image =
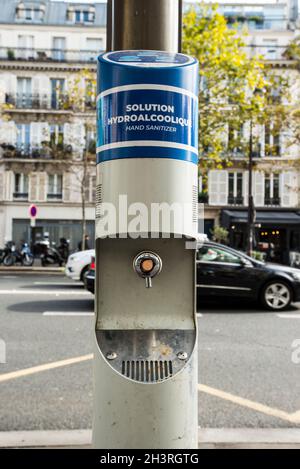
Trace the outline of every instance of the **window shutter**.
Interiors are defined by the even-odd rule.
[[[228,189],[228,175],[227,171],[223,170],[213,170],[209,172],[209,204],[212,205],[223,205],[221,206],[227,205]]]
[[[248,171],[245,171],[243,174],[243,205],[248,206],[249,184],[249,176]]]
[[[74,123],[73,126],[73,140],[74,144],[78,150],[82,150],[85,144],[85,126],[81,123]]]
[[[70,202],[71,200],[71,191],[72,177],[71,173],[65,172],[63,175],[63,201],[66,202]]]
[[[253,182],[252,187],[254,198],[254,202],[255,206],[260,207],[264,206],[264,173],[260,171],[255,171],[253,174]]]
[[[74,135],[73,128],[72,124],[68,123],[65,123],[64,126],[64,144],[67,145],[71,145],[75,142],[73,142]]]
[[[38,176],[38,200],[39,202],[43,202],[47,200],[47,173],[43,172],[40,172]]]
[[[30,131],[31,139],[31,143],[33,147],[38,147],[40,144],[40,123],[36,122],[32,122],[34,123],[31,123],[31,133]]]
[[[296,172],[289,171],[281,173],[280,178],[280,185],[281,207],[296,207],[298,204],[298,196],[299,198],[298,189],[298,176]]]
[[[17,129],[15,123],[12,121],[7,122],[5,121],[0,121],[0,143],[4,143],[9,144],[15,146],[17,141]]]
[[[201,174],[198,178],[198,192],[201,193],[203,189],[203,178]]]
[[[13,200],[14,180],[14,175],[13,171],[9,170],[10,171],[5,171],[4,188],[4,196],[5,200],[9,201]]]
[[[36,172],[34,172],[29,175],[29,201],[36,202],[38,199],[38,173]]]
[[[40,124],[40,142],[46,141],[49,142],[50,140],[50,127],[48,123],[44,122],[43,122],[41,123]]]
[[[3,201],[4,199],[4,172],[0,172],[0,201]]]

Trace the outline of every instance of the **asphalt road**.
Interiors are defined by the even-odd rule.
[[[6,344],[6,363],[0,363],[0,431],[18,430],[82,429],[91,427],[92,401],[92,362],[88,356],[76,363],[64,362],[58,366],[57,362],[87,355],[92,352],[93,308],[93,296],[82,288],[81,284],[69,280],[62,276],[26,275],[0,273],[0,339]],[[231,304],[227,301],[220,304],[200,303],[198,320],[199,336],[199,426],[211,428],[271,428],[300,427],[300,364],[292,362],[293,342],[298,339],[300,348],[300,303],[282,316],[264,311],[251,304]],[[27,370],[42,364],[40,369]]]

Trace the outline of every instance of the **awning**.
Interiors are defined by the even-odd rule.
[[[265,225],[300,225],[300,211],[286,211],[282,210],[274,211],[270,211],[260,210],[256,209],[256,222]],[[227,227],[233,223],[248,223],[248,212],[240,210],[222,210],[221,216],[222,224]]]

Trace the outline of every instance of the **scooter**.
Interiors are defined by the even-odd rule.
[[[55,243],[51,243],[54,245],[50,246],[48,241],[42,242],[44,241],[40,241],[39,246],[42,250],[40,257],[42,266],[52,265],[57,264],[62,267],[64,263],[64,260],[57,248],[55,247]]]
[[[20,250],[16,249],[16,247],[14,242],[10,242],[8,243],[7,244],[7,251],[6,255],[3,260],[3,264],[8,267],[14,265],[19,262],[20,263],[24,266],[32,266],[34,262],[34,256],[33,256],[27,243],[23,243]]]

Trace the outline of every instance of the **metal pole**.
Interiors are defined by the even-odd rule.
[[[251,118],[250,122],[250,126],[249,149],[249,163],[248,168],[249,172],[248,191],[248,222],[247,251],[248,255],[251,255],[253,248],[253,212],[254,208],[253,197],[252,185],[253,163],[253,123]]]
[[[181,50],[181,28],[182,0],[108,0],[107,19],[107,50],[136,50],[140,49],[149,50],[162,50],[170,52],[177,52]]]

